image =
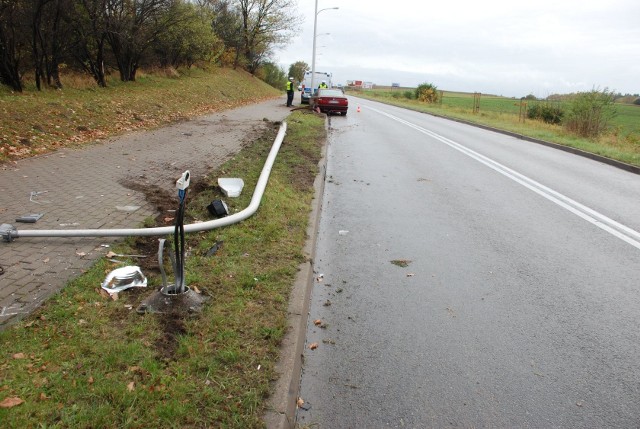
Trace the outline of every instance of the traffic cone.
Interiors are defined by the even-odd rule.
[[[357,108],[357,109],[358,114],[361,110],[359,105]]]

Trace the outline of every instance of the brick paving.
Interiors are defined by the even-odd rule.
[[[0,166],[0,223],[13,224],[19,231],[30,229],[102,229],[138,227],[145,218],[157,214],[142,193],[125,187],[122,183],[133,180],[175,192],[175,180],[186,170],[190,170],[192,178],[202,177],[236,154],[242,146],[265,128],[268,121],[282,121],[289,113],[282,100],[276,99],[218,113],[147,132],[138,132],[94,143],[79,149],[65,149],[46,155]],[[0,240],[0,265],[5,271],[0,277],[0,331],[23,318],[107,252],[114,238],[57,238],[53,237],[37,238],[19,237],[9,243]],[[43,217],[35,223],[18,223],[15,218],[41,212]]]

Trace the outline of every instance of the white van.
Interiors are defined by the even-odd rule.
[[[301,95],[301,104],[309,104],[309,99],[318,87],[322,81],[325,81],[328,87],[332,89],[332,73],[322,72],[315,71],[314,83],[315,88],[311,89],[312,71],[306,71],[304,77],[302,84]]]

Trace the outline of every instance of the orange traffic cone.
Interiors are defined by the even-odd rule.
[[[361,110],[359,105],[357,108],[357,109],[358,114]]]

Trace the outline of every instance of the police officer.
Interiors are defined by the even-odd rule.
[[[328,88],[327,83],[326,85],[326,81],[322,81],[320,85],[319,84],[318,89]]]
[[[292,104],[294,95],[294,78],[289,76],[289,80],[287,82],[286,86],[287,98],[287,102],[286,106],[291,108]]]

